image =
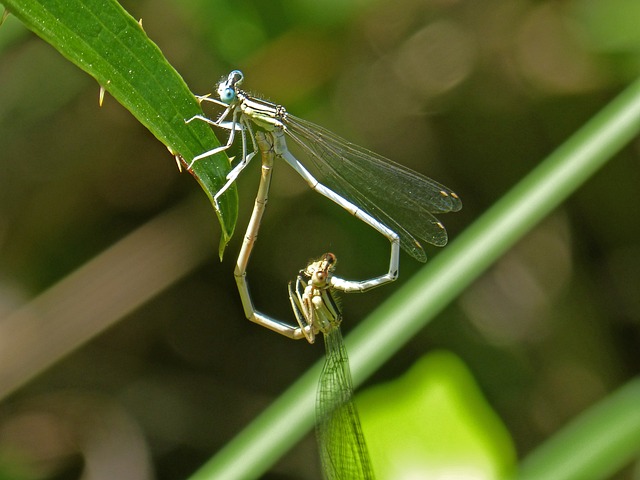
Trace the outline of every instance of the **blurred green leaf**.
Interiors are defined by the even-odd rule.
[[[219,143],[209,126],[200,121],[185,124],[184,120],[202,112],[200,106],[181,77],[167,61],[160,50],[147,36],[141,25],[113,0],[1,0],[5,7],[31,30],[49,43],[68,59],[95,78],[101,86],[126,108],[162,142],[173,153],[181,156],[187,163],[196,155],[216,147]],[[224,182],[230,163],[226,155],[221,154],[198,161],[191,172],[213,203],[213,197]],[[237,216],[238,202],[236,188],[231,188],[220,200],[217,212],[222,228],[220,256],[233,232]]]
[[[515,470],[516,462],[515,448],[506,428],[484,398],[472,375],[462,361],[452,353],[442,351],[431,353],[421,358],[402,376],[396,380],[370,388],[356,398],[364,432],[376,475],[380,479],[415,478],[440,478],[464,472],[464,476],[476,479],[506,478]]]

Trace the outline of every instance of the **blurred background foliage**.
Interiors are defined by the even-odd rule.
[[[236,234],[221,265],[216,258],[219,227],[207,199],[189,175],[179,175],[172,156],[112,98],[98,108],[98,85],[10,16],[0,30],[0,392],[0,465],[8,465],[16,479],[64,479],[81,478],[181,479],[193,472],[322,354],[322,346],[289,341],[245,321],[231,273],[258,183],[257,163],[238,180],[241,211]],[[284,105],[291,111],[443,182],[463,196],[463,212],[442,218],[453,238],[640,73],[640,4],[635,0],[590,1],[462,0],[341,1],[161,0],[122,2],[197,94],[207,93],[232,68],[244,70],[247,90]],[[634,142],[511,251],[368,382],[372,385],[399,377],[426,353],[436,348],[451,351],[464,362],[511,436],[520,457],[532,450],[571,419],[640,371],[640,230],[638,198],[640,143]],[[277,168],[261,235],[249,269],[249,280],[258,308],[279,318],[291,318],[285,285],[310,257],[332,250],[341,259],[340,276],[360,279],[385,270],[388,242],[315,194],[288,168]],[[266,478],[320,478],[315,442],[311,434],[267,473]],[[342,297],[347,323],[365,317],[396,285],[359,296]],[[404,255],[400,284],[421,266]],[[640,478],[638,465],[620,471],[619,478]]]

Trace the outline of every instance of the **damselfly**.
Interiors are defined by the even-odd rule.
[[[460,198],[448,188],[424,176],[375,153],[347,141],[319,126],[291,115],[282,106],[251,96],[239,88],[245,78],[240,71],[234,70],[217,85],[218,99],[207,96],[196,97],[201,101],[211,102],[225,108],[216,121],[198,114],[186,121],[200,120],[231,131],[226,144],[196,156],[189,164],[189,168],[198,160],[230,148],[238,131],[242,139],[242,158],[227,176],[227,180],[215,197],[216,201],[231,185],[257,152],[255,129],[270,132],[273,138],[275,156],[281,158],[299,173],[312,188],[341,206],[385,236],[392,243],[388,273],[379,277],[358,283],[356,290],[362,291],[396,279],[398,274],[399,246],[419,261],[426,262],[426,255],[418,238],[439,247],[447,243],[447,233],[442,223],[435,218],[434,214],[458,211],[462,206]],[[310,159],[322,183],[290,152],[284,135],[292,139]],[[253,144],[249,154],[247,135]]]
[[[289,295],[293,310],[301,330],[307,333],[310,343],[316,333],[322,332],[324,336],[326,357],[319,381],[316,399],[316,433],[323,471],[327,480],[373,479],[374,476],[359,418],[353,399],[353,387],[348,358],[340,330],[342,315],[333,294],[331,280],[336,262],[335,256],[331,253],[327,253],[318,260],[310,263],[306,269],[300,271],[294,287],[289,283]]]

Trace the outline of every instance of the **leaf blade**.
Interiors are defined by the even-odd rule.
[[[28,28],[50,44],[73,63],[96,79],[98,83],[126,108],[159,140],[173,153],[179,155],[188,163],[196,155],[214,148],[220,144],[210,128],[201,122],[186,124],[184,120],[202,112],[199,104],[181,77],[165,58],[158,46],[150,40],[140,23],[132,17],[114,0],[1,0],[6,8]],[[230,167],[229,159],[224,153],[197,161],[190,172],[201,186],[214,206],[213,197],[223,184]],[[233,233],[238,211],[237,191],[233,186],[220,198],[216,212],[222,228],[220,256]]]

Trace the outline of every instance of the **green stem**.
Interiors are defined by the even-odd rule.
[[[640,378],[636,378],[595,406],[583,413],[562,430],[526,458],[522,463],[516,479],[521,480],[535,480],[552,478],[556,480],[585,480],[609,478],[619,469],[640,453],[640,386]]]
[[[597,171],[640,131],[640,81],[636,81],[612,101],[491,208],[424,268],[357,327],[346,340],[355,384],[359,384],[383,364],[496,260]],[[306,373],[269,408],[198,471],[190,480],[249,478],[257,478],[282,454],[298,441],[312,425],[314,416],[313,406],[318,370],[318,364]]]

